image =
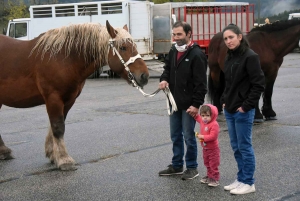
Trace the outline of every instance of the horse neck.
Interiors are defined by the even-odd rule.
[[[285,56],[293,50],[299,42],[300,36],[300,25],[296,25],[296,26],[291,27],[284,30],[269,33],[267,36],[270,40],[271,38],[273,42],[270,43],[274,52],[276,53],[276,57],[283,57]]]

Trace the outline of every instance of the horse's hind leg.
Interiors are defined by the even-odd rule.
[[[254,123],[263,123],[264,122],[263,115],[262,115],[260,110],[259,107],[259,101],[258,101],[255,106],[255,112]]]
[[[11,154],[11,149],[10,149],[7,147],[5,145],[2,139],[1,134],[0,136],[0,160],[4,160],[13,159],[12,155]]]
[[[13,156],[11,154],[11,149],[9,149],[9,148],[5,146],[4,141],[3,142],[2,138],[0,134],[0,160],[4,160],[13,159]],[[0,106],[0,110],[2,106],[2,105],[1,103]]]
[[[64,141],[65,124],[64,105],[62,101],[58,98],[52,97],[51,101],[47,101],[46,105],[50,121],[50,126],[48,134],[46,138],[45,148],[46,150],[46,156],[49,157],[50,161],[55,163],[60,170],[75,170],[76,168],[74,159],[70,156],[68,155]]]
[[[266,120],[277,120],[275,111],[273,110],[272,105],[272,99],[273,89],[275,81],[275,80],[277,76],[278,68],[277,71],[275,69],[274,71],[272,75],[273,76],[266,76],[266,87],[263,96],[263,102],[262,113],[265,117]]]

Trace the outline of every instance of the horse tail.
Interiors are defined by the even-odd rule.
[[[211,104],[213,104],[213,101],[215,93],[215,89],[212,78],[210,73],[209,72],[208,79],[208,96]]]
[[[221,99],[221,97],[225,89],[225,76],[223,71],[221,69],[220,74],[220,83],[218,93]]]
[[[217,86],[214,85],[213,80],[211,76],[211,74],[209,74],[208,83],[208,94],[211,104],[215,105],[218,109],[220,111],[222,111],[222,107],[220,101],[220,99],[222,95],[225,88],[225,79],[224,72],[222,71],[220,71],[219,81],[219,85]]]

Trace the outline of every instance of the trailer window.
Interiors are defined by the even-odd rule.
[[[88,15],[86,16],[94,15],[98,15],[98,5],[96,4],[88,4],[86,5],[78,5],[78,14],[79,16],[83,16]]]
[[[122,13],[122,2],[119,2],[115,3],[102,3],[101,6],[101,10],[102,14],[117,14]]]
[[[52,17],[52,7],[35,7],[37,8],[33,8],[33,18],[45,18]]]
[[[15,38],[19,38],[27,36],[27,23],[16,23],[15,26]]]
[[[74,5],[70,6],[56,6],[55,9],[55,15],[56,17],[60,17],[75,16],[75,12]]]

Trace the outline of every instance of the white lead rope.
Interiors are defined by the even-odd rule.
[[[174,114],[172,113],[178,110],[177,107],[176,103],[172,94],[169,88],[170,87],[166,87],[163,91],[164,92],[166,96],[167,110],[169,115],[170,115]],[[148,94],[143,91],[140,87],[136,85],[135,87],[141,92],[144,97],[152,97],[156,95],[161,89],[157,89],[156,91],[151,94]],[[171,111],[170,109],[170,102],[172,106]]]
[[[113,44],[114,39],[110,39],[109,44],[112,49],[114,55],[116,54],[123,65],[124,65],[125,69],[128,73],[128,77],[134,87],[135,87],[141,92],[144,97],[152,97],[156,95],[161,89],[157,89],[156,91],[151,94],[148,94],[144,92],[141,88],[136,82],[133,75],[132,74],[129,69],[128,65],[132,63],[137,59],[139,58],[142,59],[142,58],[139,53],[136,56],[132,57],[131,56],[127,62],[125,62],[119,53],[116,49]],[[170,87],[165,87],[167,88],[163,89],[167,99],[166,98],[168,114],[172,116],[173,112],[178,110],[175,101],[169,88]],[[170,102],[172,106],[172,107],[171,111],[170,109]]]

